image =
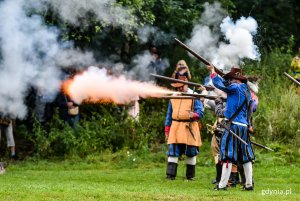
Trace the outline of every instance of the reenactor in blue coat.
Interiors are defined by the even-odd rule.
[[[222,77],[218,76],[212,66],[207,67],[211,72],[211,77],[215,87],[227,93],[226,107],[224,112],[225,120],[231,131],[237,135],[245,141],[246,141],[247,145],[234,136],[228,129],[225,129],[221,139],[220,154],[219,160],[223,163],[221,180],[215,189],[218,190],[225,190],[231,173],[232,165],[238,163],[243,164],[246,180],[244,188],[246,190],[253,190],[252,177],[252,162],[255,158],[251,144],[248,130],[248,126],[250,125],[248,113],[251,96],[250,92],[247,86],[247,79],[242,74],[242,70],[239,68],[233,67],[230,71]]]

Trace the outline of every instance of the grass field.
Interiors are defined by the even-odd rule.
[[[95,163],[83,161],[79,162],[69,161],[52,162],[42,161],[30,161],[20,162],[10,165],[6,174],[0,176],[0,200],[9,201],[56,200],[91,200],[189,200],[270,200],[274,201],[293,200],[300,200],[299,188],[300,186],[300,172],[299,166],[295,165],[281,164],[276,165],[270,162],[263,164],[255,164],[254,170],[255,190],[251,192],[242,191],[240,186],[229,189],[225,192],[212,190],[214,186],[210,183],[215,173],[215,169],[211,164],[207,165],[197,165],[196,173],[197,177],[196,181],[184,181],[185,169],[184,161],[180,161],[178,171],[178,177],[173,181],[165,180],[165,163],[141,161],[130,168],[126,168],[122,162],[101,162]],[[132,160],[134,163],[139,161]]]

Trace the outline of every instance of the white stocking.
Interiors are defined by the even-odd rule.
[[[232,167],[232,163],[223,163],[222,170],[222,174],[221,179],[219,183],[219,188],[223,188],[226,187],[227,184],[230,176]]]
[[[186,157],[186,164],[191,165],[196,165],[196,156],[192,157]]]
[[[250,162],[246,162],[248,163],[243,164],[244,170],[246,181],[245,186],[247,187],[251,187],[252,185],[252,175],[253,177],[252,163]]]
[[[178,163],[178,157],[170,157],[169,155],[168,160],[168,162],[177,163]]]

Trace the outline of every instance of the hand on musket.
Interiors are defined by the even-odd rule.
[[[216,72],[214,67],[211,63],[210,65],[207,65],[207,69],[212,72],[210,73],[212,74]]]
[[[198,90],[204,92],[202,91],[207,91],[205,87],[202,85],[198,88]]]

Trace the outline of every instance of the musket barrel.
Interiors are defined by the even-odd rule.
[[[195,94],[185,93],[181,93],[181,95],[187,96],[191,96],[199,98],[203,98],[207,99],[214,100],[221,97],[217,96],[209,95],[199,94]]]
[[[211,86],[207,86],[192,82],[185,81],[172,78],[168,77],[155,74],[149,74],[152,76],[156,78],[166,80],[175,82],[180,83],[186,84],[192,86],[201,87],[205,87],[207,91],[208,90],[212,90],[215,88]]]
[[[175,41],[182,47],[194,56],[199,60],[205,64],[206,65],[212,65],[211,63],[206,60],[206,59],[202,57],[190,48],[185,44],[181,42],[181,41],[176,38],[175,37]],[[217,74],[220,74],[218,75],[223,76],[224,74],[221,70],[216,67],[214,67]]]
[[[163,97],[159,97],[157,98],[166,99],[198,99],[196,97],[190,96],[161,96]]]
[[[284,72],[284,75],[292,81],[299,86],[300,86],[300,82],[299,82],[294,78],[288,74],[289,73]]]

